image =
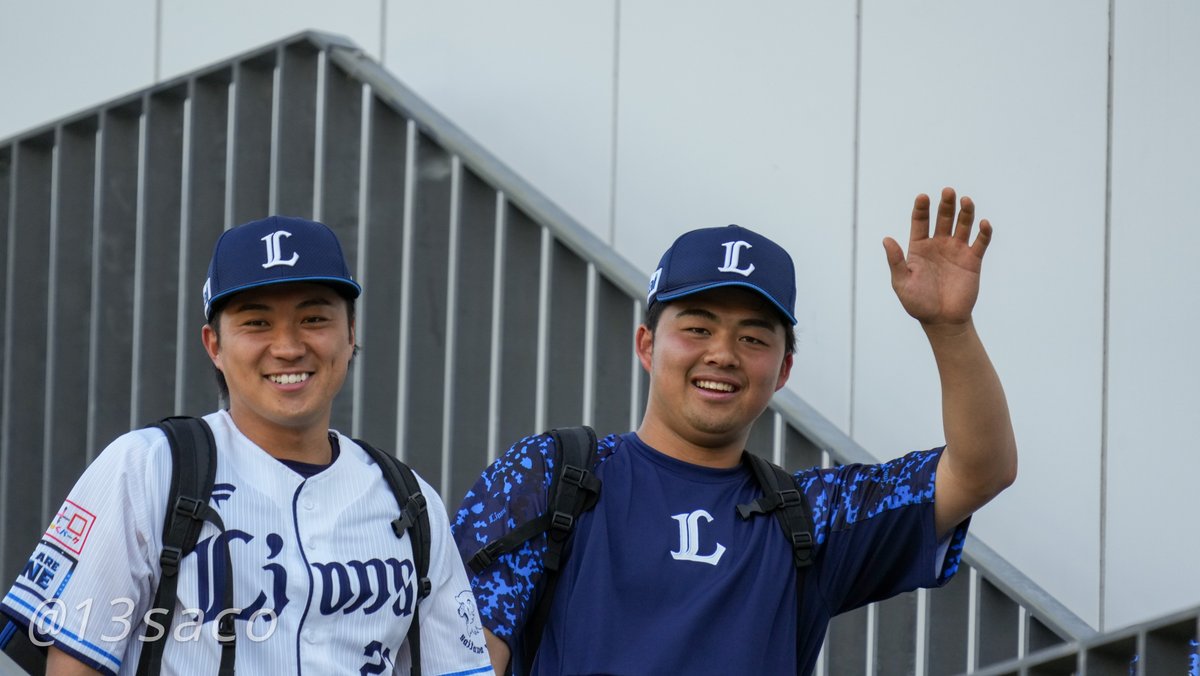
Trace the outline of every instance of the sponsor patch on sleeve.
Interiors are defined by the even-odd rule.
[[[38,545],[18,576],[15,586],[28,592],[43,600],[49,599],[60,595],[73,574],[77,561],[74,557],[53,543],[43,539]]]
[[[91,531],[95,523],[96,517],[85,509],[68,499],[63,504],[45,533],[45,537],[57,542],[76,555],[81,554]]]

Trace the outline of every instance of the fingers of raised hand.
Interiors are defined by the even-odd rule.
[[[961,199],[959,212],[956,226],[954,230],[953,236],[964,244],[969,244],[969,236],[974,220],[974,203],[969,197],[965,196]]]
[[[971,248],[972,253],[982,259],[991,240],[993,231],[991,224],[986,218],[979,223],[979,231]]]
[[[954,220],[956,194],[953,188],[947,187],[942,190],[941,197],[938,207],[934,236],[950,236],[952,233],[952,228]]]
[[[910,242],[929,238],[930,200],[928,195],[923,193],[916,196],[914,203],[912,214],[910,236]]]

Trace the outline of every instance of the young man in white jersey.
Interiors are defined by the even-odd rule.
[[[335,234],[321,223],[278,215],[225,231],[216,244],[204,290],[203,344],[215,367],[229,408],[204,416],[215,442],[217,465],[211,504],[224,528],[205,522],[194,551],[181,560],[173,626],[163,627],[149,611],[162,573],[163,526],[173,474],[167,437],[154,427],[134,431],[117,438],[82,475],[0,607],[36,642],[48,647],[47,674],[135,674],[145,645],[141,637],[168,631],[161,659],[162,672],[201,676],[225,669],[217,628],[224,615],[233,614],[237,670],[243,674],[305,673],[408,674],[412,665],[407,633],[416,607],[420,608],[420,665],[424,674],[492,674],[475,605],[461,562],[451,541],[444,506],[430,485],[419,479],[431,526],[429,594],[421,599],[411,536],[392,527],[401,509],[380,468],[356,442],[329,428],[333,399],[341,389],[355,351],[354,303],[361,289],[350,273]],[[233,608],[224,608],[223,591],[232,583]]]
[[[891,462],[795,472],[794,486],[780,489],[803,495],[813,520],[811,562],[800,579],[793,564],[796,552],[772,517],[753,516],[763,492],[743,455],[751,427],[789,377],[793,361],[795,276],[792,258],[773,241],[738,225],[689,231],[675,241],[650,279],[645,322],[636,330],[635,351],[650,380],[644,417],[637,431],[600,439],[592,469],[600,485],[595,505],[571,521],[556,513],[550,522],[567,524],[573,537],[546,617],[533,617],[550,558],[545,531],[523,540],[526,525],[548,513],[548,488],[560,456],[550,435],[522,438],[487,470],[465,498],[452,527],[461,553],[474,569],[472,580],[496,672],[503,671],[515,656],[534,674],[589,673],[785,674],[811,672],[831,616],[911,589],[943,585],[957,569],[970,515],[1016,479],[1016,446],[1003,391],[972,322],[982,260],[993,231],[985,219],[973,243],[974,204],[965,196],[955,219],[955,192],[944,189],[931,234],[929,197],[920,194],[915,201],[907,256],[891,237],[883,242],[894,289],[905,310],[922,324],[941,375],[945,447],[908,454]],[[535,656],[522,649],[537,622],[544,622]],[[574,486],[588,486],[587,473],[572,472]]]

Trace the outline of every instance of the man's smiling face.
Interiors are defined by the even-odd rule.
[[[241,430],[253,439],[255,430],[286,428],[295,431],[328,428],[333,399],[344,383],[354,346],[354,331],[349,322],[348,302],[333,289],[317,283],[297,282],[270,285],[237,293],[225,303],[219,317],[219,334],[210,326],[204,326],[204,344],[214,364],[224,374],[229,390],[230,415]]]

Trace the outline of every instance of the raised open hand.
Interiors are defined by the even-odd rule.
[[[892,285],[905,311],[926,325],[945,325],[962,324],[968,322],[978,295],[981,264],[992,235],[992,227],[986,219],[981,221],[974,243],[969,242],[974,218],[974,204],[969,197],[963,196],[956,221],[954,216],[956,194],[953,188],[943,188],[932,237],[929,232],[930,212],[930,198],[924,194],[918,195],[914,202],[907,258],[898,243],[892,237],[886,237],[883,242],[891,274]]]

